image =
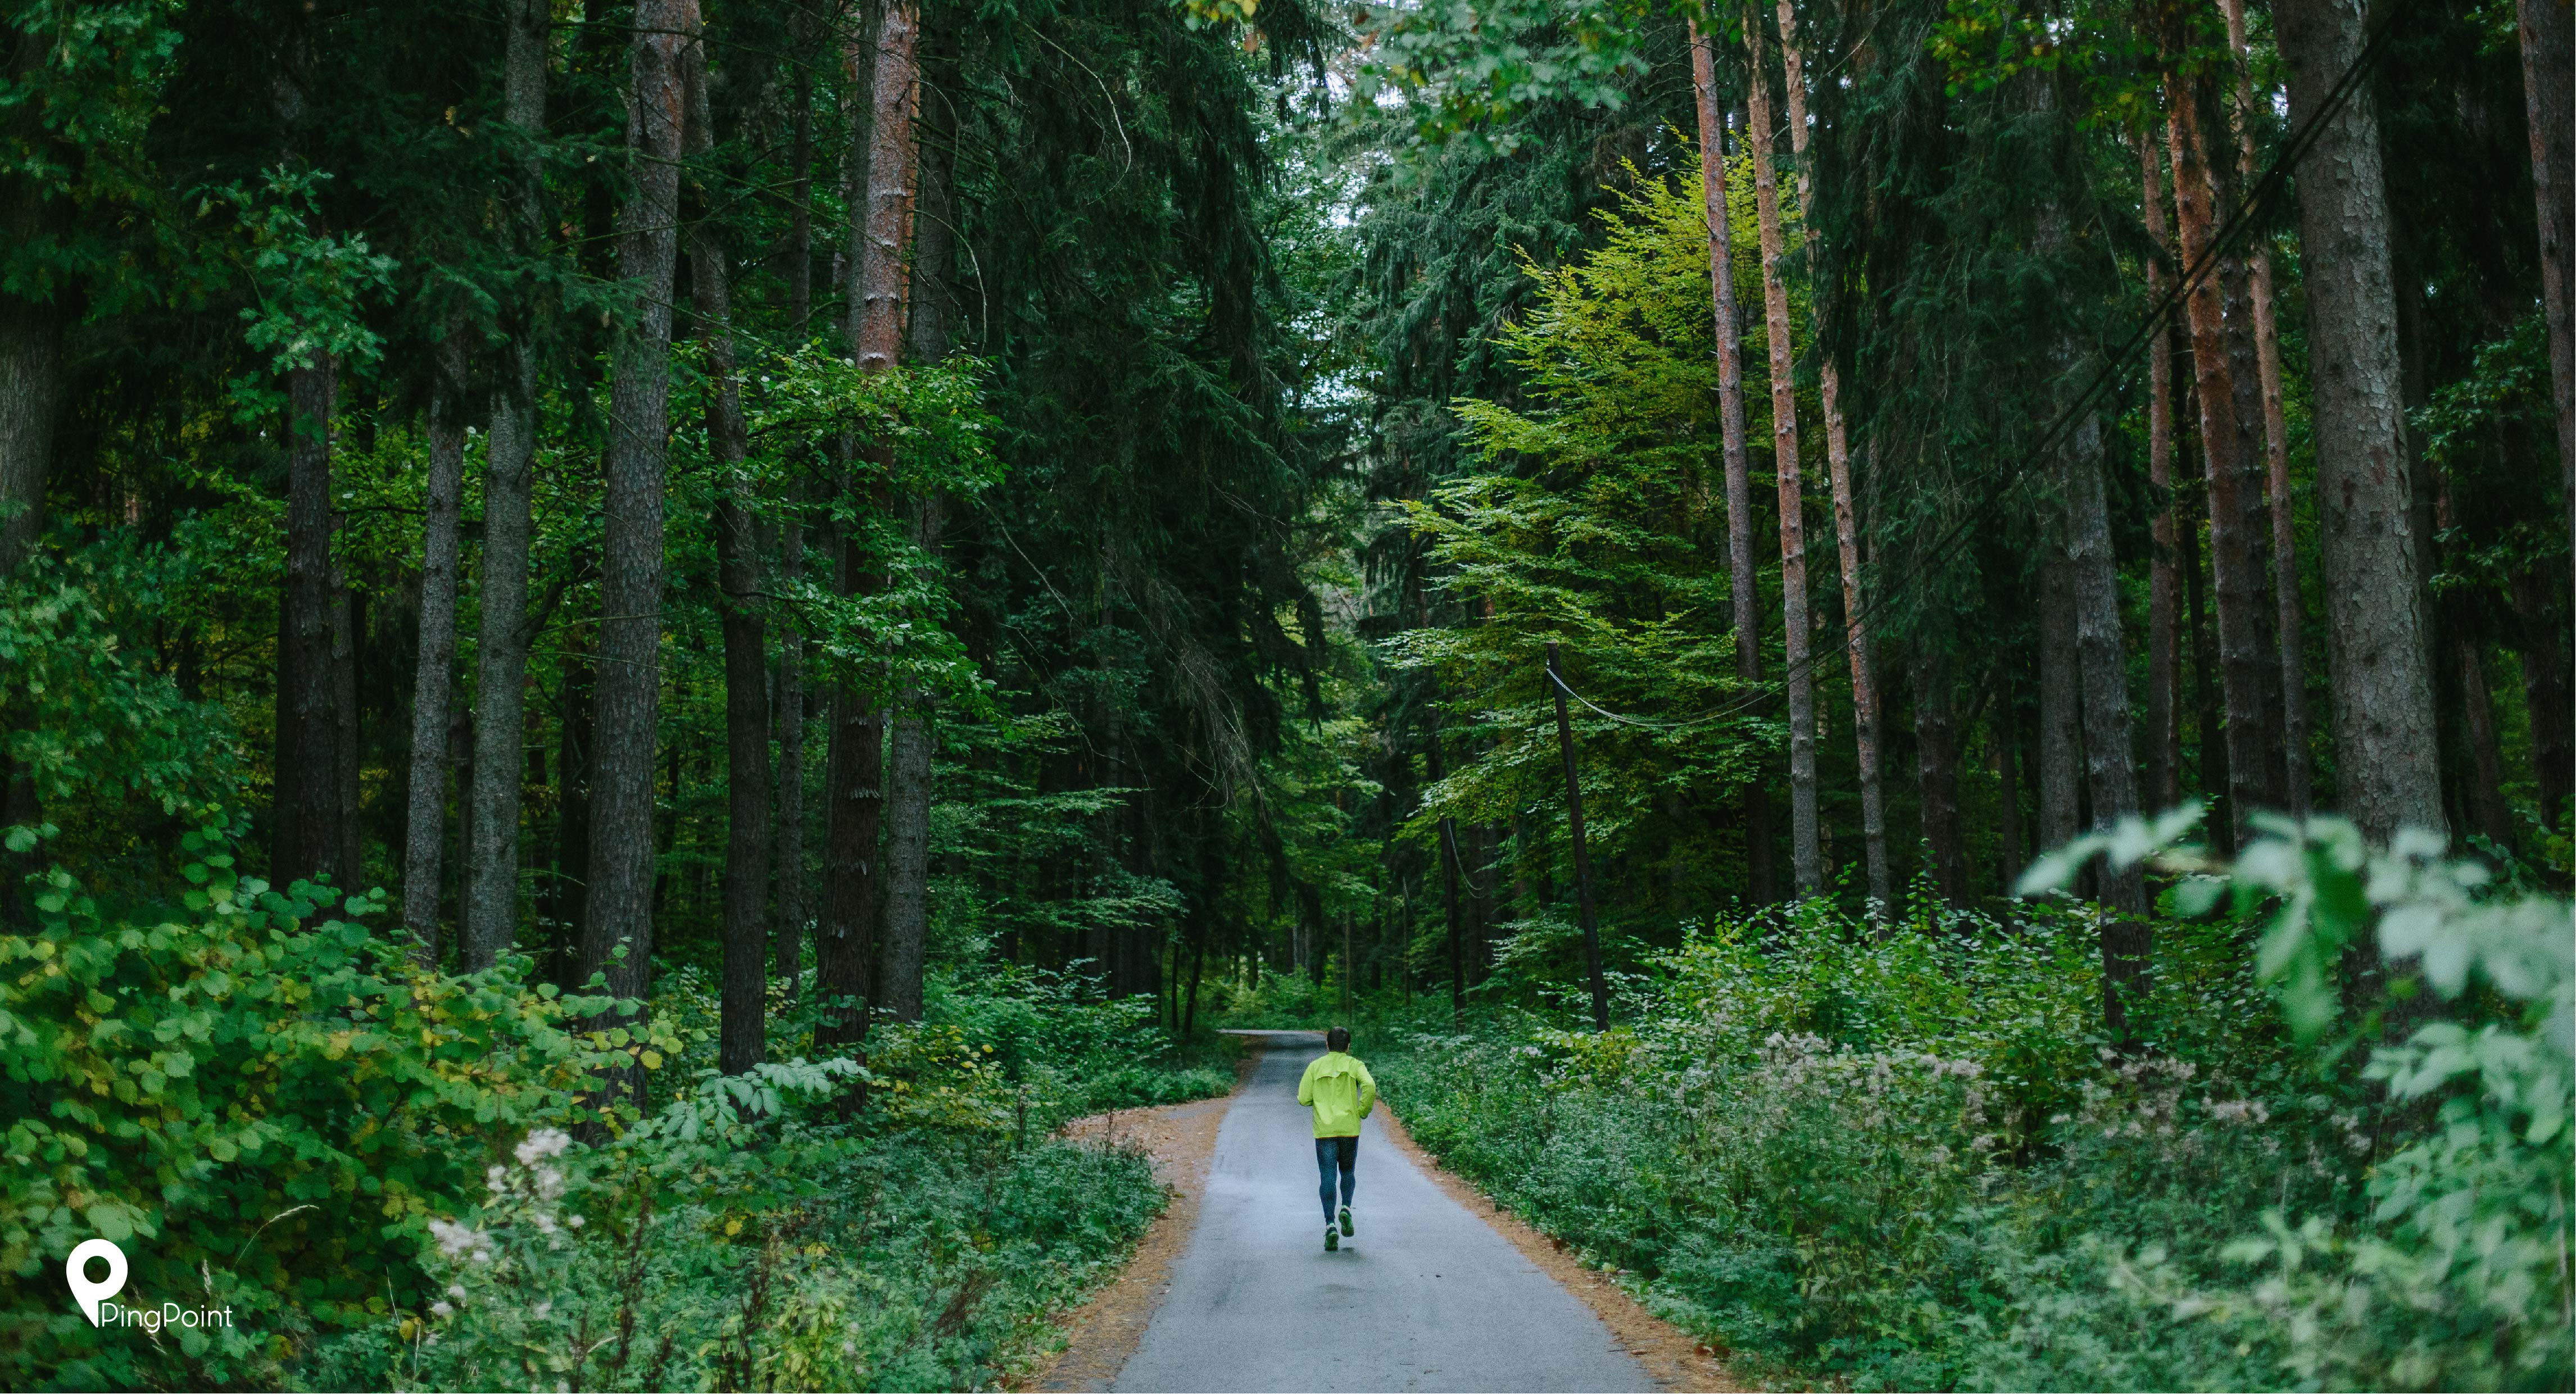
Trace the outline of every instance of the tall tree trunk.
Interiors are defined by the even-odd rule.
[[[1754,167],[1774,424],[1774,454],[1779,506],[1784,626],[1784,672],[1790,721],[1791,839],[1794,876],[1800,896],[1817,894],[1823,885],[1818,829],[1814,692],[1804,546],[1803,493],[1796,412],[1793,343],[1785,275],[1785,241],[1773,159],[1773,126],[1759,13],[1747,16],[1749,140]]]
[[[2080,693],[2081,734],[2092,825],[2099,830],[2139,811],[2127,686],[2127,666],[2120,619],[2118,569],[2110,535],[2099,420],[2089,416],[2077,431],[2066,462],[2067,572],[2071,584]],[[2098,873],[2103,900],[2127,917],[2143,916],[2147,909],[2141,872],[2135,867],[2115,873],[2106,866]],[[2113,960],[2110,938],[2105,937],[2106,975],[2123,982],[2144,969],[2144,958]]]
[[[778,741],[772,943],[777,971],[792,999],[799,986],[808,909],[805,891],[805,814],[806,702],[803,635],[792,610],[780,612],[774,690]],[[793,337],[801,343],[808,333],[812,310],[813,232],[813,79],[809,63],[818,46],[812,10],[800,2],[790,19],[795,55],[791,60],[790,212],[785,278]],[[801,580],[804,564],[803,496],[801,489],[791,498],[779,531],[779,575],[789,587]]]
[[[861,322],[856,337],[863,371],[884,372],[898,366],[908,329],[913,285],[938,273],[912,254],[915,204],[922,168],[919,147],[920,83],[918,10],[904,2],[887,7],[874,72],[866,255],[861,266]],[[877,1005],[901,1021],[921,1016],[927,916],[928,819],[931,790],[931,738],[920,694],[907,688],[896,693],[889,743],[884,855],[886,875]],[[916,544],[935,548],[938,525],[935,499],[915,502],[912,521]],[[1109,966],[1119,989],[1133,986],[1123,955],[1114,951]]]
[[[437,352],[428,427],[428,474],[425,496],[424,549],[413,715],[403,889],[403,919],[421,963],[434,966],[438,958],[447,779],[452,755],[448,742],[455,682],[456,629],[460,564],[459,525],[463,477],[466,346],[463,330],[450,330]]]
[[[2425,564],[2409,529],[2410,482],[2403,415],[2387,201],[2377,118],[2366,87],[2321,127],[2303,168],[2300,197],[2304,281],[2309,305],[2319,507],[2342,809],[2375,841],[2408,824],[2442,830],[2437,730],[2428,660]],[[2277,12],[2293,122],[2307,122],[2362,45],[2362,16],[2347,0],[2282,0]]]
[[[289,492],[287,564],[278,683],[273,878],[280,885],[324,877],[345,896],[359,870],[348,845],[356,829],[344,825],[347,768],[353,759],[353,695],[342,681],[351,658],[347,598],[335,557],[333,536],[340,518],[333,504],[332,461],[337,367],[328,354],[319,354],[288,374]]]
[[[1816,257],[1814,236],[1815,182],[1809,151],[1811,142],[1803,80],[1803,54],[1798,44],[1794,0],[1778,0],[1777,13],[1782,39],[1786,96],[1793,151],[1798,163],[1799,197],[1806,236],[1803,246],[1810,270],[1814,341],[1827,446],[1854,705],[1854,729],[1867,871],[1872,898],[1882,906],[1892,905],[1892,883],[1885,830],[1876,683],[1868,616],[1861,585],[1862,559],[1856,516],[1851,455],[1840,393],[1839,364],[1831,349],[1824,315],[1831,299],[1823,287],[1815,284]]]
[[[518,916],[525,680],[529,648],[528,593],[532,539],[532,466],[539,426],[536,281],[524,278],[520,302],[512,307],[502,373],[494,394],[487,447],[478,654],[475,777],[466,812],[473,829],[463,912],[463,959],[469,969],[488,967],[513,944]],[[506,12],[504,120],[519,130],[524,149],[507,202],[516,251],[532,261],[546,254],[543,177],[537,148],[546,124],[546,57],[552,11],[543,0],[510,0]]]
[[[2098,831],[2137,811],[2124,651],[2120,625],[2117,567],[2109,531],[2098,418],[2089,418],[2079,428],[2066,461],[2067,574],[2072,589],[2083,745],[2092,825]],[[2106,861],[2092,870],[2106,912],[2099,917],[2104,1019],[2109,1036],[2125,1048],[2137,1040],[2129,1009],[2144,1000],[2152,942],[2143,872],[2139,867],[2115,868]]]
[[[883,812],[883,722],[876,704],[846,677],[836,687],[829,708],[826,762],[822,901],[815,942],[817,993],[830,1007],[816,1033],[817,1047],[853,1044],[865,1038],[867,1004],[873,996],[879,871],[877,860]],[[844,537],[837,569],[843,595],[867,593],[881,584],[857,540]]]
[[[885,1007],[899,1019],[917,1020],[921,1011],[928,912],[929,836],[934,789],[933,710],[929,695],[916,689],[899,692],[889,742]],[[910,78],[915,94],[910,103],[928,147],[915,146],[919,206],[910,226],[911,246],[908,349],[919,364],[931,364],[946,356],[952,346],[955,320],[947,276],[954,242],[954,131],[956,64],[942,46],[929,64],[926,83],[917,67]],[[945,502],[935,488],[912,503],[912,531],[928,581],[935,583]]]
[[[2159,811],[2179,801],[2181,752],[2178,626],[2180,579],[2177,563],[2178,541],[2173,497],[2175,425],[2172,337],[2169,320],[2160,320],[2152,329],[2148,346],[2150,379],[2148,468],[2155,510],[2151,518],[2147,724],[2148,751],[2146,800]],[[2152,132],[2139,136],[2145,228],[2155,248],[2146,261],[2150,302],[2161,303],[2166,293],[2170,245],[2162,171]]]
[[[2217,279],[2221,287],[2228,377],[2235,394],[2238,521],[2231,534],[2242,539],[2254,597],[2251,621],[2256,658],[2253,671],[2260,685],[2257,709],[2261,723],[2257,746],[2264,755],[2263,782],[2273,806],[2287,806],[2288,764],[2283,673],[2276,633],[2277,606],[2268,599],[2273,578],[2271,512],[2267,504],[2260,360],[2253,308],[2253,285],[2247,257],[2234,253],[2218,258]],[[2237,207],[2240,191],[2230,162],[2205,150],[2214,210]]]
[[[2079,780],[2083,761],[2080,704],[2079,618],[2070,566],[2061,556],[2051,555],[2041,564],[2040,657],[2038,845],[2045,850],[2060,847],[2077,835],[2081,826]]]
[[[2257,238],[2247,259],[2252,338],[2256,356],[2268,489],[2276,618],[2274,628],[2279,657],[2285,774],[2283,790],[2288,811],[2302,819],[2310,812],[2313,777],[2312,743],[2305,695],[2301,588],[2298,567],[2270,242]],[[2234,60],[2234,129],[2237,142],[2239,178],[2249,190],[2261,173],[2253,133],[2254,98],[2242,0],[2221,0]]]
[[[1749,692],[1760,685],[1760,615],[1741,359],[1741,337],[1734,291],[1731,219],[1728,206],[1723,116],[1718,100],[1714,61],[1714,42],[1691,21],[1691,33],[1705,219],[1707,223],[1727,507],[1730,574],[1738,682]],[[1757,776],[1745,792],[1745,837],[1752,897],[1758,905],[1777,900],[1769,794],[1766,782]]]
[[[627,146],[633,190],[620,213],[619,272],[638,305],[635,321],[620,327],[612,346],[612,381],[606,461],[594,760],[592,764],[591,881],[583,940],[583,972],[604,971],[611,996],[642,999],[649,987],[655,830],[654,770],[660,688],[659,650],[664,562],[664,496],[672,310],[678,243],[678,200],[685,108],[682,54],[697,40],[697,0],[639,0],[634,20]],[[629,1081],[640,1097],[642,1078],[630,1072]]]
[[[805,810],[806,708],[804,674],[804,640],[791,611],[781,611],[773,691],[778,747],[773,885],[774,917],[771,938],[776,972],[793,998],[798,988],[803,958],[802,940],[808,916],[805,881]],[[791,588],[801,579],[804,545],[802,518],[796,507],[802,500],[793,500],[780,529],[779,567],[782,580]]]
[[[918,173],[919,39],[918,12],[911,0],[888,0],[874,44],[864,229],[855,255],[857,280],[850,335],[861,370],[879,373],[898,365],[908,328],[909,256]]]
[[[2576,26],[2569,5],[2553,0],[2516,0],[2537,211],[2542,280],[2562,481],[2572,541],[2576,541]]]
[[[933,740],[929,702],[922,694],[908,689],[898,693],[888,743],[885,836],[886,885],[879,1004],[897,1020],[918,1020],[922,1012],[928,913],[929,828],[933,789]],[[914,510],[913,529],[916,542],[926,552],[936,551],[941,526],[936,497],[919,501]]]
[[[2207,481],[2229,779],[2229,818],[2238,841],[2248,835],[2251,814],[2278,801],[2267,775],[2278,754],[2263,747],[2271,707],[2264,673],[2275,664],[2262,639],[2262,577],[2246,487],[2256,476],[2244,454],[2235,371],[2230,359],[2220,276],[2203,275],[2184,300],[2195,371],[2203,462]],[[2216,227],[2215,190],[2206,161],[2199,94],[2177,78],[2168,107],[2168,136],[2175,183],[2181,248],[2186,266],[2199,264],[2213,243]]]
[[[2227,785],[2226,750],[2216,733],[2220,724],[2220,707],[2212,672],[2216,666],[2208,631],[2205,572],[2201,562],[2201,527],[2198,518],[2184,515],[2179,532],[2187,598],[2187,640],[2194,676],[2195,713],[2200,755],[2199,787],[2205,797],[2216,797]],[[2222,855],[2231,854],[2237,845],[2231,820],[2220,816],[2208,826],[2213,845]]]
[[[580,985],[580,932],[587,921],[590,833],[590,760],[592,747],[593,669],[590,654],[576,650],[565,658],[560,711],[561,734],[557,754],[558,817],[550,931],[552,941],[546,970],[550,979],[566,990]]]
[[[783,280],[787,294],[789,323],[794,341],[804,342],[812,311],[813,235],[812,209],[814,138],[813,122],[814,86],[811,63],[821,48],[813,8],[799,0],[789,18],[789,33],[793,52],[789,59],[790,79],[789,219]]]
[[[43,505],[62,390],[63,314],[59,306],[0,291],[0,579],[13,574],[33,553],[44,528]]]
[[[2467,810],[2474,831],[2509,849],[2513,845],[2512,820],[2503,798],[2503,773],[2497,721],[2480,643],[2461,635],[2453,645],[2461,696],[2463,720],[2474,776],[2465,789]]]
[[[2000,881],[2009,889],[2031,857],[2023,838],[2017,723],[2010,669],[1998,678],[1999,692],[1990,730],[1993,757],[1998,781]]]
[[[1948,653],[1936,639],[1920,636],[1912,646],[1912,681],[1914,685],[1918,764],[1918,789],[1925,840],[1930,848],[1935,883],[1944,900],[1956,905],[1965,902],[1969,891],[1958,783],[1959,742]]]
[[[749,445],[731,326],[730,264],[713,221],[701,219],[690,238],[692,302],[707,357],[706,430],[717,473],[715,516],[726,696],[728,832],[723,884],[718,1069],[725,1075],[743,1074],[765,1058],[767,895],[770,864],[769,713],[765,624],[753,485],[744,467]],[[688,99],[687,148],[702,177],[716,142],[702,45],[685,54]]]
[[[2521,657],[2542,823],[2553,831],[2565,831],[2569,825],[2571,782],[2576,782],[2576,715],[2571,712],[2571,687],[2566,614],[2570,588],[2564,567],[2524,568],[2512,579],[2511,590],[2519,635],[2516,647]]]
[[[831,706],[826,767],[823,905],[816,943],[818,993],[836,1004],[816,1034],[817,1045],[852,1045],[866,1037],[868,1004],[875,997],[882,873],[879,854],[883,821],[885,720],[875,697],[846,675],[837,683]],[[876,25],[854,30],[842,53],[851,122],[845,180],[849,222],[844,256],[845,339],[854,361],[863,367],[893,363],[905,325],[899,309],[879,303],[900,298],[907,284],[900,255],[889,257],[893,237],[909,229],[909,188],[898,184],[902,201],[881,210],[876,195],[893,169],[880,170],[880,142],[896,142],[884,164],[901,166],[910,179],[910,90],[888,94],[904,105],[900,131],[889,131],[878,110],[877,78],[890,43],[910,54],[914,33],[908,12],[890,5],[878,13]],[[836,586],[843,596],[875,592],[885,582],[854,528],[836,527]],[[857,512],[883,507],[883,491],[863,481],[858,442],[847,440],[842,453]]]

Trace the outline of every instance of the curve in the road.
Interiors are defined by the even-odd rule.
[[[1295,1103],[1296,1081],[1322,1047],[1313,1032],[1275,1034],[1222,1123],[1195,1232],[1141,1341],[1112,1387],[1121,1391],[1651,1390],[1656,1384],[1593,1313],[1477,1216],[1455,1202],[1382,1137],[1373,1118],[1364,1126],[1357,1169],[1356,1234],[1339,1252],[1324,1252],[1308,1111]]]

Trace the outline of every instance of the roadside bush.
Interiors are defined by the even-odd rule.
[[[763,1067],[773,1086],[768,1108],[675,1107],[616,1145],[586,1150],[558,1131],[536,1130],[489,1173],[481,1203],[431,1225],[432,1300],[330,1350],[315,1369],[322,1387],[659,1389],[664,1388],[987,1388],[1037,1346],[1049,1312],[1100,1278],[1162,1204],[1161,1192],[1140,1155],[1051,1143],[999,1149],[957,1133],[901,1130],[862,1139],[795,1106],[830,1099],[838,1080],[817,1068]]]
[[[357,921],[380,904],[303,883],[281,891],[237,872],[227,828],[211,823],[185,836],[187,892],[179,905],[118,909],[56,869],[37,898],[33,932],[0,936],[0,1116],[9,1119],[0,1166],[0,1382],[12,1387],[275,1384],[304,1339],[380,1318],[408,1297],[409,1258],[444,1199],[468,1189],[490,1158],[494,1137],[570,1117],[574,1086],[599,1053],[564,1030],[567,1014],[607,1005],[523,985],[510,969],[457,978],[421,970]],[[125,1244],[131,1264],[123,1302],[235,1308],[232,1328],[164,1333],[157,1339],[95,1329],[65,1295],[60,1266],[71,1247],[93,1235]]]
[[[187,891],[177,905],[116,905],[53,871],[30,932],[0,939],[0,1373],[6,1388],[421,1387],[976,1387],[989,1384],[1045,1335],[1044,1314],[1098,1278],[1163,1202],[1142,1158],[1044,1141],[1053,1121],[1093,1102],[1230,1084],[1156,1067],[1162,1053],[1111,1044],[1151,1006],[950,994],[954,1018],[872,1032],[870,1070],[849,1059],[768,1063],[741,1077],[696,1068],[695,975],[671,974],[648,1025],[587,1020],[617,1004],[526,984],[523,958],[469,977],[429,971],[362,923],[382,902],[301,884],[282,892],[238,872],[228,827],[210,823],[185,837]],[[123,1304],[232,1308],[230,1327],[95,1329],[64,1291],[63,1257],[91,1236],[119,1241],[130,1259]],[[642,1064],[669,1100],[647,1117],[626,1106],[603,1115],[582,1092],[600,1065]],[[1041,1127],[1024,1126],[1021,1084],[1006,1078],[996,1017],[1021,1022]],[[1048,1060],[1051,1046],[1088,1042],[1072,1060]],[[843,1103],[861,1082],[869,1105],[853,1116]],[[594,1146],[571,1140],[584,1125],[607,1128]]]
[[[2232,868],[2189,853],[2165,858],[2189,910],[2236,886],[2236,913],[2212,923],[2161,923],[2146,1041],[2124,1053],[2100,1035],[2098,952],[2089,913],[2035,904],[2010,924],[1954,914],[1945,935],[1876,931],[1810,902],[1779,921],[1718,925],[1625,984],[1618,1028],[1600,1037],[1527,1014],[1487,1014],[1468,1032],[1400,1031],[1374,1064],[1392,1102],[1425,1145],[1745,1364],[1872,1387],[2125,1388],[2274,1387],[2568,1387],[2568,1102],[2570,917],[2565,901],[2491,891],[2480,868],[2413,841],[2368,858],[2346,824],[2277,825]],[[2458,1015],[2370,1052],[2386,984],[2409,961]],[[2385,970],[2344,967],[2344,951],[2375,932]],[[2134,862],[2161,845],[2139,826],[2112,850]]]

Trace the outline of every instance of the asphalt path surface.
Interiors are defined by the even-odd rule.
[[[1651,1390],[1657,1386],[1596,1316],[1482,1220],[1450,1198],[1381,1136],[1374,1117],[1364,1124],[1356,1171],[1355,1234],[1336,1252],[1325,1252],[1309,1111],[1295,1104],[1296,1082],[1323,1047],[1313,1033],[1275,1034],[1221,1125],[1195,1233],[1139,1346],[1111,1387],[1126,1391],[1489,1391]]]

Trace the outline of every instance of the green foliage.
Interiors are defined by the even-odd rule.
[[[115,536],[61,557],[42,556],[0,585],[0,735],[13,770],[31,783],[56,829],[70,826],[79,867],[138,850],[134,818],[192,819],[206,813],[231,786],[237,754],[224,713],[186,698],[140,643],[194,578],[195,569],[180,551],[139,548],[130,536]]]
[[[1872,1388],[2564,1387],[2569,1357],[2569,908],[2563,900],[2494,891],[2474,864],[2445,861],[2420,838],[2365,856],[2347,826],[2323,819],[2272,827],[2233,867],[2186,853],[2192,875],[2226,878],[2248,897],[2247,917],[2160,925],[2146,1053],[2121,1057],[2099,1033],[2092,915],[2030,906],[2007,925],[1970,917],[1946,937],[1904,929],[1888,940],[1812,901],[1781,923],[1719,924],[1625,985],[1621,1026],[1601,1037],[1506,1013],[1461,1034],[1410,1031],[1372,1063],[1423,1144],[1635,1286],[1655,1308],[1739,1355]],[[2312,951],[2325,978],[2350,985],[2338,946],[2375,936],[2386,963],[2420,962],[2424,982],[2458,1008],[2354,1070],[2349,1051],[2300,1044],[2317,1017],[2295,964]],[[2188,815],[2111,834],[2127,861],[2149,857],[2191,826]],[[2287,1031],[2266,1024],[2263,985],[2281,997]],[[2359,934],[2336,937],[2357,904]]]
[[[334,1379],[400,1388],[497,1388],[571,1383],[584,1388],[934,1389],[987,1387],[1027,1358],[1049,1312],[1098,1280],[1162,1204],[1142,1156],[1054,1144],[996,1150],[968,1138],[909,1132],[860,1148],[792,1128],[749,1150],[702,1148],[680,1154],[571,1148],[562,1133],[534,1132],[491,1175],[479,1204],[435,1226],[436,1249],[425,1260],[438,1296],[370,1337],[335,1350],[319,1370]]]
[[[1521,407],[1470,398],[1454,405],[1477,469],[1399,506],[1450,594],[1483,610],[1480,624],[1411,628],[1383,649],[1393,667],[1436,672],[1477,755],[1425,790],[1407,831],[1427,840],[1439,818],[1496,822],[1533,807],[1562,807],[1553,696],[1541,673],[1545,644],[1560,643],[1569,682],[1604,709],[1647,719],[1615,720],[1588,706],[1573,709],[1583,762],[1588,822],[1606,853],[1683,838],[1704,864],[1707,833],[1668,818],[1675,796],[1721,804],[1758,775],[1781,741],[1778,720],[1735,681],[1732,591],[1724,536],[1723,473],[1710,314],[1707,226],[1695,171],[1654,179],[1628,166],[1625,190],[1597,218],[1602,243],[1582,260],[1550,269],[1523,263],[1536,303],[1495,338],[1529,393]],[[1754,245],[1749,169],[1734,178],[1740,244]],[[1759,328],[1743,351],[1749,363],[1766,360]],[[1747,430],[1768,434],[1766,405]]]
[[[471,1184],[495,1131],[570,1117],[592,1053],[564,1029],[570,1014],[605,1004],[523,985],[512,968],[461,979],[424,972],[349,917],[379,911],[381,900],[303,884],[281,891],[239,872],[229,829],[211,823],[185,837],[187,890],[177,904],[121,906],[58,870],[47,876],[34,931],[0,939],[0,1117],[10,1118],[0,1218],[0,1280],[8,1312],[0,1350],[13,1386],[274,1383],[300,1341],[377,1319],[403,1292],[406,1261],[436,1207]],[[132,1294],[236,1309],[235,1326],[152,1342],[94,1329],[60,1299],[62,1255],[92,1234],[130,1244]]]

